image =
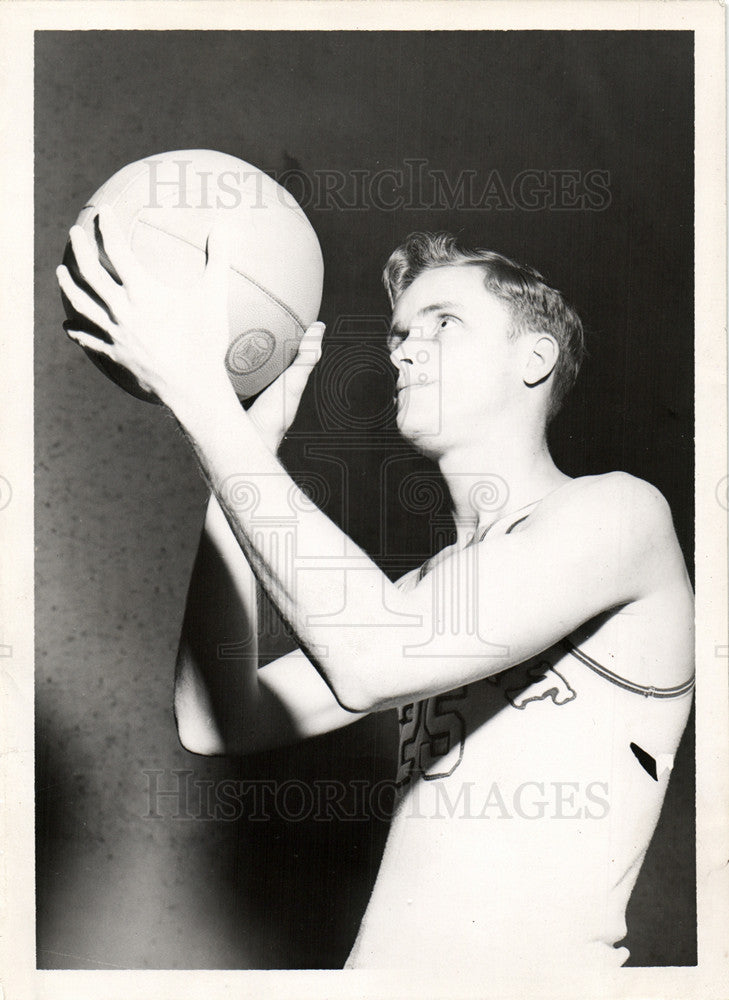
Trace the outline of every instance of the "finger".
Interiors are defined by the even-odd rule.
[[[321,355],[322,338],[325,330],[324,324],[317,323],[307,329],[300,343],[297,355],[294,361],[259,397],[248,414],[264,434],[270,433],[276,440],[275,448],[294,420],[310,376]]]
[[[283,419],[287,428],[292,423],[298,409],[302,396],[312,372],[320,359],[322,351],[322,340],[325,328],[323,323],[316,323],[307,329],[300,342],[297,354],[293,362],[280,377],[283,389]]]
[[[298,368],[307,367],[311,369],[317,364],[321,357],[322,349],[322,341],[326,328],[324,323],[316,322],[306,330],[299,344],[297,354],[291,368]]]
[[[92,245],[85,231],[80,226],[76,225],[70,229],[70,241],[77,268],[82,279],[113,313],[112,302],[118,293],[120,286],[111,276],[101,264],[98,254],[98,249]]]
[[[122,231],[118,220],[112,209],[108,206],[103,206],[97,211],[96,222],[101,243],[99,250],[99,256],[106,269],[123,284],[127,283],[139,266],[137,261]]]
[[[57,279],[62,293],[76,312],[104,331],[110,334],[115,324],[106,311],[92,299],[90,295],[79,287],[74,281],[66,265],[60,265],[56,270]]]
[[[98,354],[113,358],[113,346],[86,332],[72,327],[69,323],[64,323],[63,326],[65,331],[69,338],[81,346]]]
[[[321,356],[322,346],[322,340],[325,329],[324,323],[316,323],[305,331],[304,335],[299,343],[297,353],[292,363],[272,384],[269,397],[272,401],[277,395],[283,405],[284,396],[288,397],[288,407],[293,403],[297,407],[311,373]],[[290,414],[289,423],[293,420],[295,412]],[[285,420],[289,414],[281,410]]]

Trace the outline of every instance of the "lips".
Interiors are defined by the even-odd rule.
[[[411,396],[410,391],[428,387],[434,385],[436,382],[416,382],[396,385],[393,397],[393,403],[399,412],[409,408],[411,400]]]
[[[425,387],[434,384],[433,382],[416,382],[414,383],[408,383],[401,385],[396,385],[396,395],[399,395],[402,391],[416,389]]]

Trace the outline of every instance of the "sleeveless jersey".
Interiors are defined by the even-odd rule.
[[[346,968],[480,970],[491,976],[583,963],[585,968],[618,968],[628,958],[627,948],[614,947],[626,935],[625,910],[659,816],[673,760],[689,712],[694,679],[674,688],[646,688],[604,667],[567,638],[543,654],[489,678],[401,708],[396,807],[379,874]],[[402,589],[411,589],[427,571],[428,564],[401,579]],[[510,532],[528,513],[510,525]]]

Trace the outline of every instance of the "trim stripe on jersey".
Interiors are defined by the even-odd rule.
[[[600,664],[571,643],[566,637],[562,642],[563,648],[590,669],[605,679],[628,691],[645,696],[665,699],[681,697],[693,689],[696,678],[692,677],[683,684],[668,688],[659,688],[640,685],[621,677]]]

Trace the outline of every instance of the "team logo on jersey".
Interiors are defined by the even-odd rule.
[[[542,660],[536,665],[528,669],[526,683],[520,686],[505,689],[504,694],[511,704],[518,709],[523,709],[531,702],[544,700],[550,698],[555,705],[564,705],[576,699],[576,694],[567,681],[547,660]]]
[[[401,786],[420,776],[425,780],[434,780],[450,776],[460,764],[463,757],[466,732],[465,720],[455,706],[466,698],[468,687],[462,687],[446,694],[426,699],[417,703],[407,705],[401,709],[399,717],[400,733],[399,764],[396,782]],[[458,758],[446,767],[433,769],[433,765],[457,746]]]

